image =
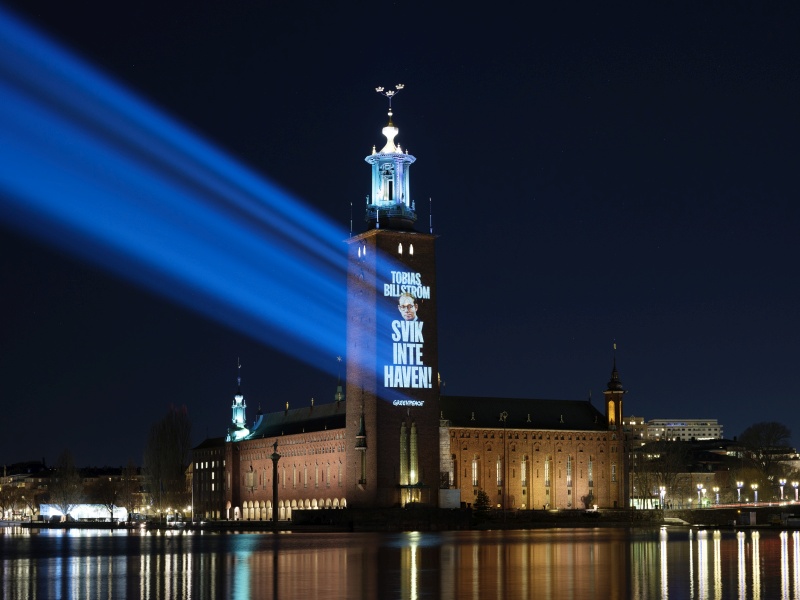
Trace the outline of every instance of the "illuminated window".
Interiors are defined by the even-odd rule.
[[[338,486],[342,487],[342,479],[341,474],[342,476],[341,469],[341,464],[339,464],[338,467],[338,474],[337,478]]]
[[[398,254],[403,254],[403,250],[402,243],[399,243],[398,246]]]
[[[326,487],[330,487],[330,467],[328,464],[326,467],[326,476],[325,474],[326,480]]]
[[[412,255],[414,254],[414,251],[413,244],[410,244],[409,247],[409,254]]]
[[[589,487],[593,487],[593,462],[591,456],[589,458],[587,471],[588,477],[588,483]]]
[[[304,465],[303,470],[304,488],[308,488],[308,469],[307,465]]]
[[[502,458],[498,456],[496,466],[496,475],[497,485],[500,486],[503,484],[502,468],[503,470]]]
[[[551,468],[549,455],[544,462],[544,472],[545,486],[550,488],[550,468]]]
[[[472,486],[478,486],[478,460],[475,456],[472,461]]]
[[[571,456],[567,455],[566,472],[566,479],[567,487],[572,487],[572,463]]]
[[[616,472],[616,464],[612,464],[611,467],[611,480],[612,482],[616,482],[617,473]]]
[[[527,486],[527,476],[528,456],[524,455],[522,459],[520,472],[521,476],[521,484],[523,487]]]

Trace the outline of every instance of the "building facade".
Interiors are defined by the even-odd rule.
[[[470,505],[481,488],[506,509],[574,508],[596,504],[606,507],[626,505],[622,403],[623,391],[615,365],[601,410],[585,401],[442,397],[439,389],[435,234],[416,230],[416,208],[410,194],[410,166],[417,160],[396,144],[397,130],[390,105],[388,124],[381,130],[387,142],[364,159],[371,166],[372,184],[366,207],[367,231],[347,239],[346,384],[337,388],[332,402],[280,411],[258,415],[248,428],[245,399],[239,381],[227,437],[207,440],[193,451],[193,494],[196,517],[251,520],[288,519],[298,509],[405,506],[410,503],[447,507]]]
[[[676,440],[687,441],[698,441],[723,439],[723,428],[716,419],[652,419],[646,422],[646,437],[647,441],[663,440],[672,441]]]

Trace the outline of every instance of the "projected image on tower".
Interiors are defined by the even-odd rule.
[[[394,317],[390,322],[387,334],[389,350],[384,353],[383,380],[385,389],[420,388],[432,388],[432,368],[425,365],[425,300],[430,300],[430,286],[426,286],[420,273],[407,271],[391,270],[384,286],[384,296],[393,306]]]

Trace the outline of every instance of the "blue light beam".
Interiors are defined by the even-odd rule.
[[[0,202],[2,219],[8,224],[310,364],[336,372],[335,356],[342,353],[346,262],[342,229],[211,145],[43,37],[0,7]]]

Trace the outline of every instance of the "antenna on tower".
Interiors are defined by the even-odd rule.
[[[432,220],[432,198],[429,197],[429,225],[431,235],[433,233]]]

